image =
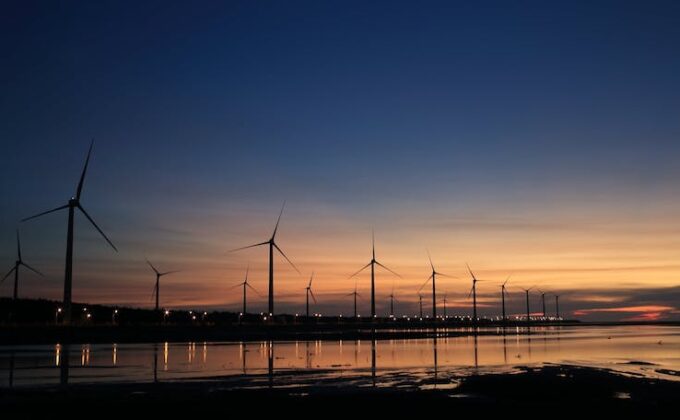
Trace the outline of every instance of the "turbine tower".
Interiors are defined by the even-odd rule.
[[[19,231],[17,229],[16,233],[17,245],[17,258],[15,262],[14,267],[0,280],[0,284],[6,280],[14,272],[13,298],[14,300],[18,299],[18,290],[19,270],[20,266],[23,266],[39,275],[45,277],[42,273],[35,269],[31,267],[22,260],[21,248],[20,243]]]
[[[70,324],[72,316],[72,280],[73,258],[74,228],[74,222],[75,210],[78,209],[88,220],[102,236],[111,247],[117,252],[118,250],[85,210],[80,201],[85,178],[93,146],[93,140],[89,148],[85,162],[77,188],[75,196],[70,198],[67,204],[61,206],[29,217],[22,220],[22,222],[64,209],[68,209],[68,215],[67,236],[65,266],[64,289],[64,296],[63,300],[64,312],[64,324]]]
[[[312,284],[314,276],[314,272],[312,272],[308,285],[306,288],[306,317],[309,318],[309,300],[310,296],[311,296],[315,304],[317,302],[312,290]]]
[[[276,243],[275,239],[281,218],[285,205],[284,201],[272,235],[269,240],[256,244],[235,249],[230,252],[232,252],[265,245],[268,245],[269,249],[269,280],[268,303],[268,310],[269,316],[273,316],[274,312],[274,250],[275,248],[295,270],[299,274],[301,273],[297,268]]]
[[[146,263],[149,265],[156,275],[156,280],[154,289],[155,301],[155,310],[159,312],[160,306],[159,307],[160,284],[160,278],[167,275],[179,272],[179,270],[170,271],[166,272],[159,272],[147,258]]]
[[[395,298],[394,292],[394,288],[392,288],[392,291],[390,295],[389,294],[390,302],[390,317],[393,318],[394,318],[394,304],[395,300],[399,301]]]
[[[487,281],[485,280],[480,280],[476,278],[476,277],[470,268],[468,264],[467,266],[468,270],[472,278],[472,286],[469,294],[468,295],[468,299],[471,295],[473,298],[473,323],[477,323],[478,318],[477,317],[477,310],[476,287],[476,283],[482,281]]]
[[[352,278],[354,277],[370,266],[371,268],[371,316],[373,320],[376,316],[375,305],[375,265],[379,266],[388,271],[394,275],[401,278],[401,276],[395,272],[385,266],[376,260],[375,253],[375,247],[374,234],[372,237],[372,258],[369,263],[353,274],[348,278]]]
[[[432,280],[432,316],[434,322],[437,318],[437,311],[436,288],[436,277],[439,276],[452,278],[456,278],[436,271],[431,258],[429,251],[427,251],[428,257],[432,271],[430,275],[426,281],[421,287],[419,291],[426,286],[429,281]]]
[[[506,286],[511,276],[508,276],[504,283],[501,286],[502,307],[502,321],[505,322],[507,321],[505,305]]]
[[[525,292],[526,296],[526,312],[527,324],[531,323],[530,322],[530,315],[529,296],[529,291],[533,289],[536,286],[533,286],[527,289],[521,289]]]
[[[346,295],[344,296],[353,296],[354,310],[354,318],[357,318],[357,297],[360,297],[360,295],[357,291],[357,285],[355,281],[355,287],[353,292]]]
[[[447,318],[447,295],[448,294],[444,293],[443,302],[443,307],[444,313],[443,317],[445,321]]]
[[[545,300],[546,292],[539,290],[540,294],[541,292],[542,311],[542,317],[545,318],[546,316],[546,309]]]
[[[244,281],[230,288],[233,288],[239,287],[243,287],[242,296],[243,296],[242,309],[242,313],[244,316],[247,312],[247,288],[249,288],[257,294],[261,296],[261,294],[252,286],[248,282],[249,266],[247,266],[245,277]]]
[[[559,295],[555,294],[555,301],[556,313],[556,317],[559,321],[560,316],[559,307]]]
[[[419,292],[418,294],[419,302],[419,316],[422,320],[423,315],[422,302],[423,297],[422,296]]]

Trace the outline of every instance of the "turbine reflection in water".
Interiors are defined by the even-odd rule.
[[[392,374],[401,372],[418,376],[427,375],[440,385],[456,375],[509,370],[514,366],[535,363],[580,363],[592,366],[603,366],[626,372],[654,374],[659,370],[680,371],[680,330],[676,327],[628,327],[606,328],[591,327],[563,328],[534,328],[531,336],[525,335],[525,329],[482,330],[476,335],[447,337],[444,329],[425,339],[399,339],[383,341],[370,338],[370,352],[365,352],[360,340],[239,343],[215,343],[203,342],[200,355],[196,357],[196,343],[175,343],[127,344],[103,344],[81,345],[77,354],[77,370],[71,371],[70,345],[15,347],[0,348],[0,387],[75,383],[146,382],[224,376],[256,379],[260,375],[267,375],[268,386],[283,386],[304,378],[305,371],[312,375],[341,379],[348,378],[367,379],[367,384],[378,386]],[[259,357],[248,357],[249,350],[259,345]],[[655,365],[644,365],[631,362],[644,361]],[[159,368],[161,350],[163,367]]]

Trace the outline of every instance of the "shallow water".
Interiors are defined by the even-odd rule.
[[[512,372],[516,366],[555,364],[568,364],[611,369],[625,374],[680,380],[680,327],[644,326],[534,328],[529,336],[523,330],[509,329],[505,333],[489,335],[419,339],[338,341],[208,342],[173,343],[0,346],[0,387],[16,387],[50,385],[62,383],[88,383],[145,382],[202,379],[216,379],[239,386],[258,386],[261,380],[279,386],[292,386],[324,379],[350,383],[370,379],[379,386],[407,386],[417,379],[420,387],[455,385],[455,378],[473,374]]]

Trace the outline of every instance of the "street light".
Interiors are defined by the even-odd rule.
[[[62,312],[62,308],[57,308],[56,312],[55,313],[55,324],[58,324],[58,320],[60,315]]]

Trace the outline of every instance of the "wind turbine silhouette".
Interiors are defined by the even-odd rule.
[[[447,318],[447,294],[445,291],[443,298],[443,304],[444,314],[443,316],[445,321]]]
[[[284,201],[272,235],[269,240],[259,243],[235,249],[229,252],[233,252],[246,249],[265,245],[269,245],[269,280],[268,303],[268,310],[269,316],[273,316],[274,312],[274,250],[275,248],[295,270],[298,274],[302,274],[276,243],[275,239],[281,218],[285,205]]]
[[[155,309],[157,312],[160,308],[159,307],[160,281],[160,278],[167,275],[179,272],[179,270],[170,271],[166,272],[159,272],[147,258],[146,262],[156,274],[156,280],[153,294],[155,295]]]
[[[480,280],[476,278],[476,277],[470,268],[470,266],[466,264],[469,272],[472,278],[472,286],[470,291],[468,295],[468,299],[469,298],[471,294],[473,298],[473,322],[477,322],[478,320],[477,315],[477,311],[476,288],[476,283],[482,281],[487,281],[485,280]]]
[[[14,266],[3,278],[0,282],[0,284],[6,280],[14,272],[13,298],[15,301],[18,297],[18,290],[19,270],[20,266],[23,266],[39,275],[45,277],[42,273],[25,263],[22,259],[20,240],[19,232],[17,229],[16,233],[17,245],[17,258],[15,262]]]
[[[546,292],[542,291],[543,290],[538,289],[539,293],[541,293],[542,309],[542,317],[544,318],[546,317],[546,313],[545,298]]]
[[[504,283],[501,286],[502,307],[502,320],[504,323],[507,319],[506,315],[505,302],[506,286],[511,276],[508,276]]]
[[[554,295],[555,299],[556,317],[559,321],[560,316],[559,307],[559,299],[560,295],[556,294]]]
[[[394,291],[394,285],[392,288],[391,294],[389,295],[390,299],[390,317],[394,318],[394,302],[397,301],[399,301],[395,298]]]
[[[308,285],[305,290],[306,290],[306,317],[309,318],[309,297],[311,296],[315,304],[317,302],[312,290],[312,284],[314,276],[314,272],[312,272]]]
[[[362,296],[357,292],[357,285],[355,281],[355,287],[353,292],[346,295],[344,296],[353,296],[354,308],[354,318],[357,318],[357,297],[358,297]]]
[[[526,296],[526,312],[527,324],[531,323],[530,322],[530,314],[529,295],[529,291],[536,287],[534,286],[531,287],[526,289],[524,288],[520,288],[525,292]]]
[[[375,266],[377,265],[388,271],[397,277],[401,278],[401,276],[392,270],[388,268],[376,260],[375,253],[375,245],[374,234],[372,234],[372,258],[370,262],[349,277],[350,278],[354,277],[370,266],[371,268],[371,317],[374,318],[376,317],[375,304]]]
[[[77,188],[75,196],[70,198],[67,204],[29,217],[21,220],[24,222],[54,212],[64,209],[68,209],[68,218],[67,237],[65,267],[64,290],[63,307],[64,305],[64,324],[70,324],[72,315],[72,279],[73,257],[74,227],[74,222],[75,210],[78,209],[88,220],[116,252],[118,251],[115,246],[94,221],[82,206],[80,202],[83,186],[93,146],[94,140],[90,144],[85,162]]]
[[[419,292],[418,294],[419,302],[419,316],[422,320],[423,317],[422,302],[422,296]]]
[[[419,290],[419,292],[427,285],[430,280],[432,280],[432,316],[434,322],[437,318],[437,311],[436,288],[436,276],[438,275],[443,277],[456,278],[451,276],[440,273],[436,271],[431,258],[430,254],[428,249],[427,253],[430,264],[432,270],[431,274],[426,281]]]
[[[260,296],[263,296],[255,288],[248,283],[249,266],[247,266],[245,277],[244,281],[236,285],[231,287],[232,289],[238,287],[243,287],[243,294],[242,313],[244,316],[247,312],[247,288],[249,288],[253,291]]]

